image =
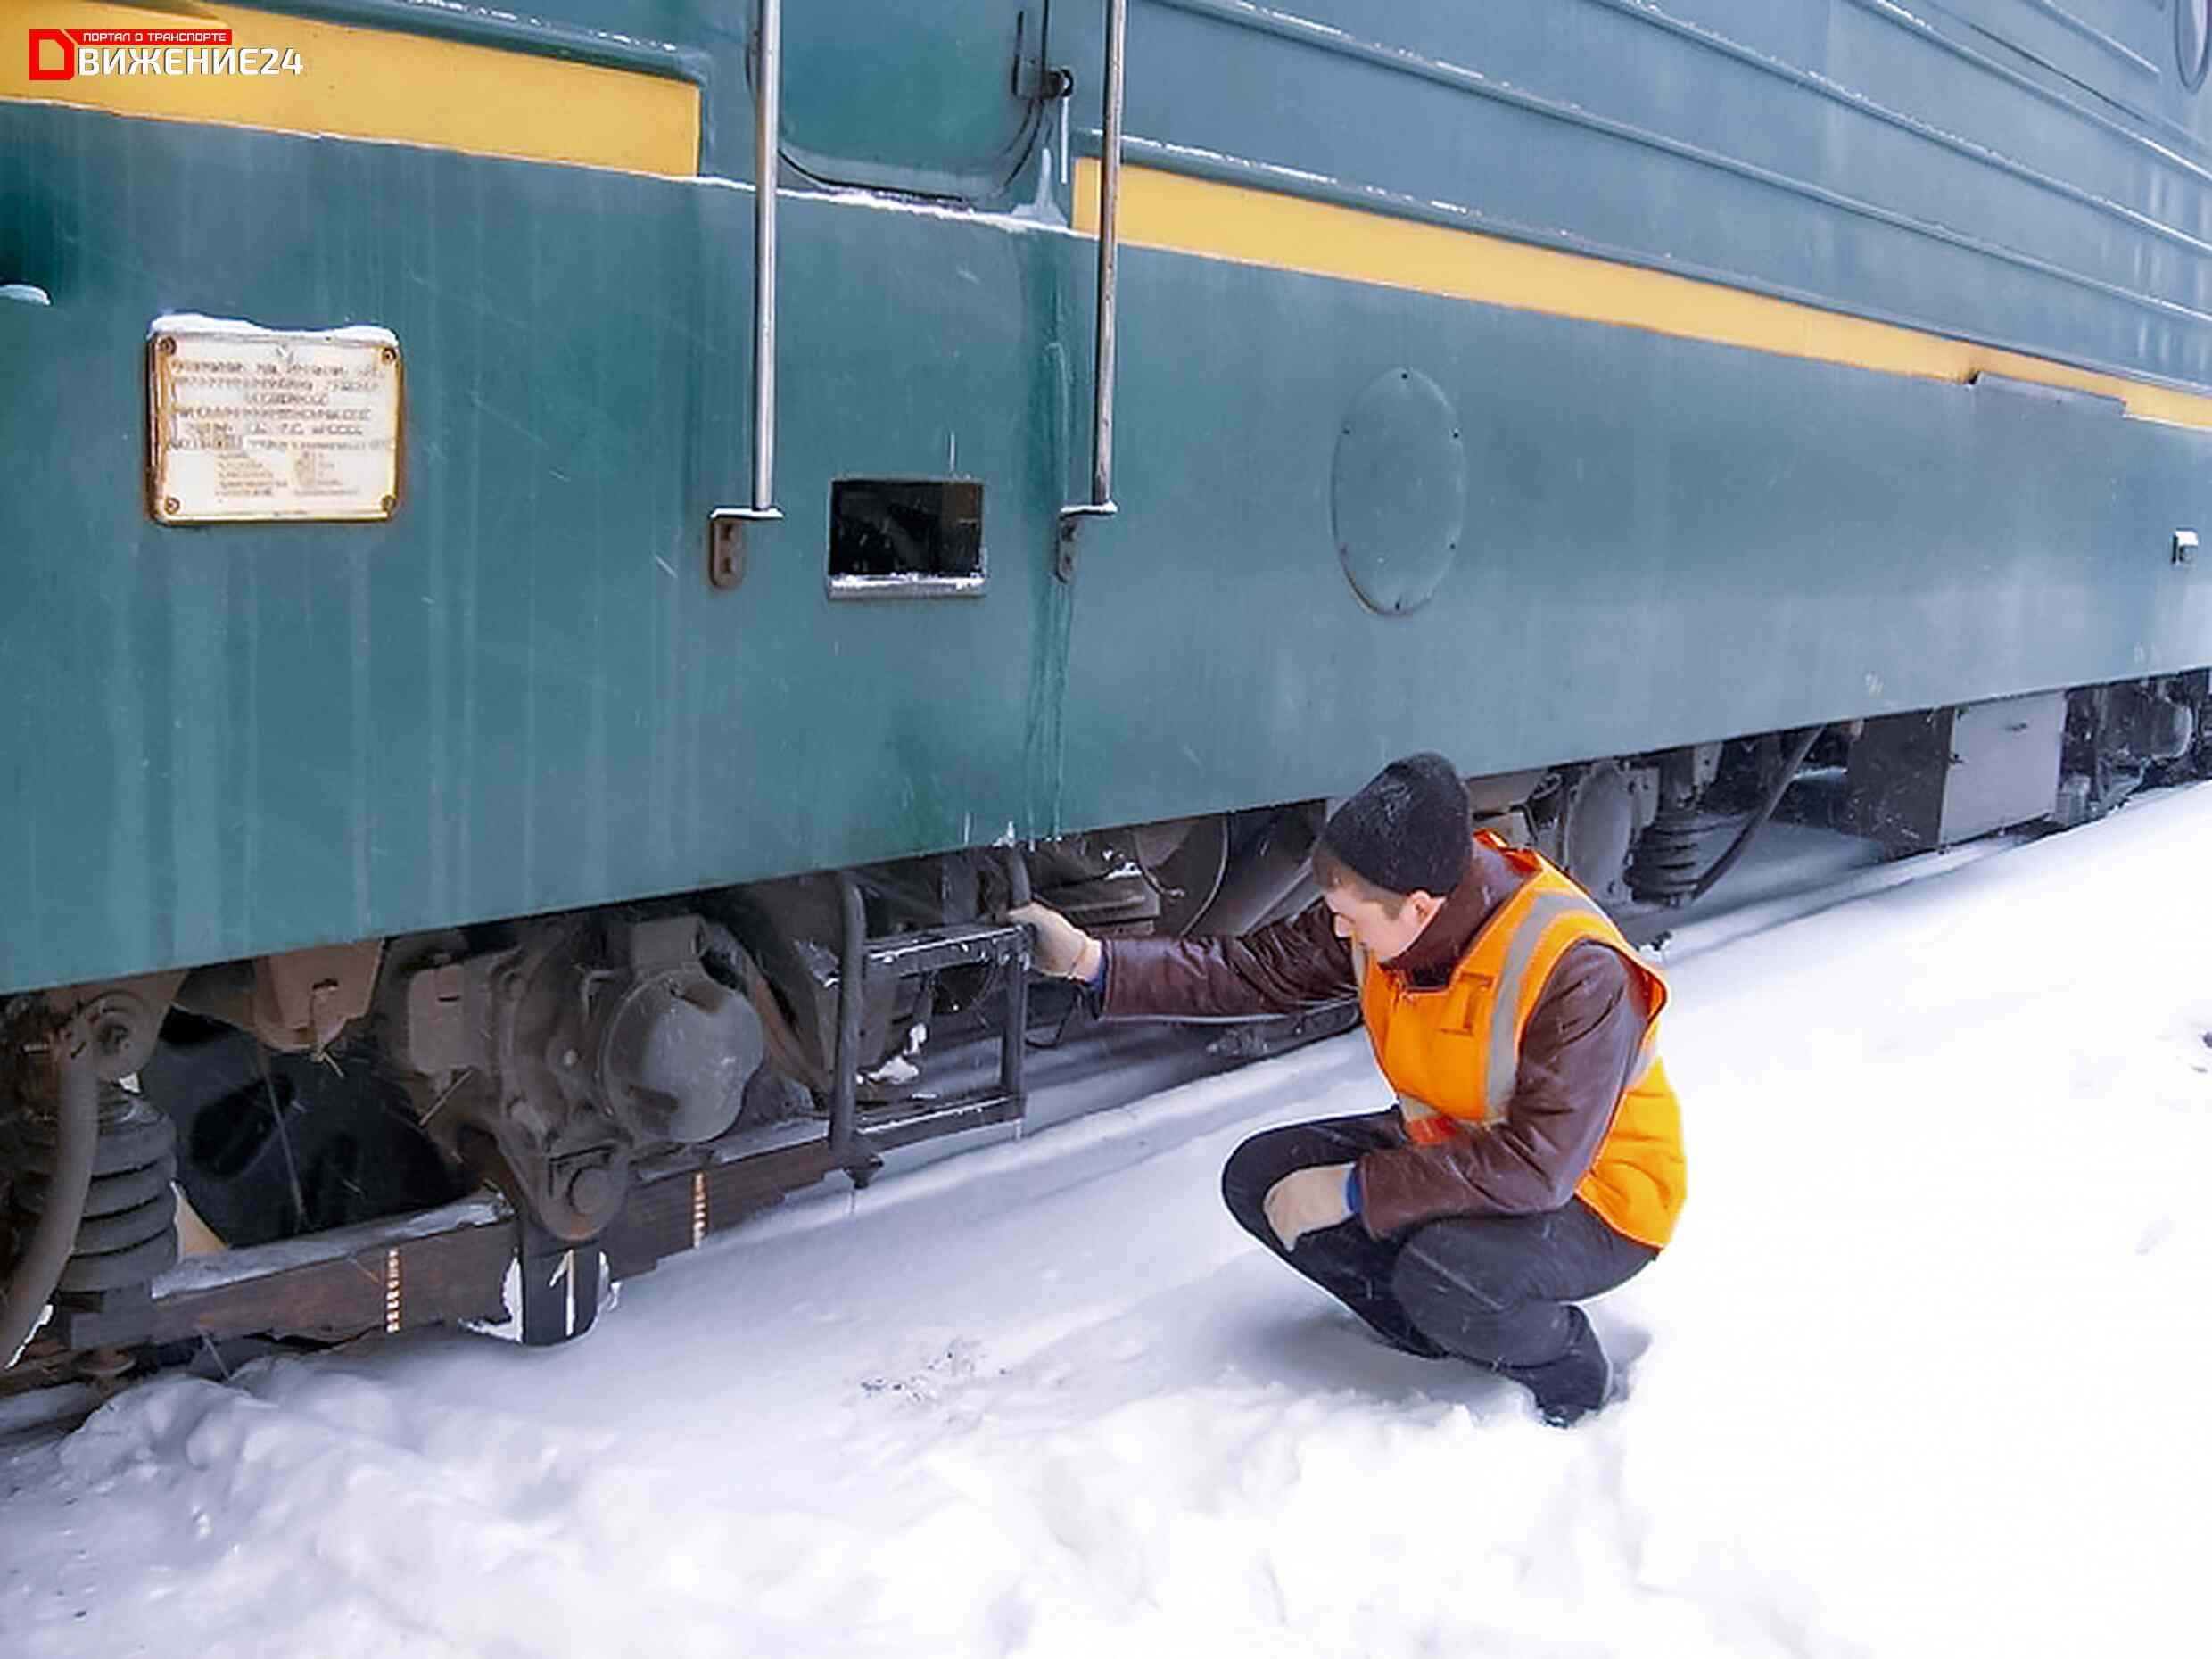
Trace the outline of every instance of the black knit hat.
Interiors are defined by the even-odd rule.
[[[1439,897],[1452,892],[1472,866],[1470,805],[1465,788],[1451,763],[1440,755],[1426,751],[1396,760],[1339,806],[1322,830],[1321,843],[1339,863],[1378,888],[1401,895],[1421,890]]]

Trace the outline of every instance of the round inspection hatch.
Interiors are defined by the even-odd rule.
[[[1340,423],[1332,475],[1333,539],[1346,575],[1363,603],[1380,615],[1393,615],[1412,612],[1429,601],[1457,557],[1463,536],[1466,491],[1465,451],[1458,417],[1440,387],[1416,369],[1389,370],[1364,389]]]

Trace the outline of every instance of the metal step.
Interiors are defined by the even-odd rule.
[[[844,931],[838,980],[838,1037],[830,1135],[830,1155],[859,1186],[868,1184],[887,1150],[987,1125],[1019,1120],[1025,1113],[1024,1064],[1031,940],[1028,928],[1019,924],[963,924],[872,939],[865,936],[865,913],[858,877],[843,871],[838,877]],[[869,984],[975,966],[996,966],[1003,983],[999,1073],[995,1083],[948,1097],[871,1111],[863,1123],[857,1104],[861,1014]],[[1015,884],[1017,901],[1027,899],[1026,879]]]

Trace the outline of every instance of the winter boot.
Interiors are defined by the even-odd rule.
[[[1611,1371],[1601,1344],[1580,1307],[1568,1307],[1572,1333],[1568,1348],[1559,1358],[1539,1366],[1498,1366],[1498,1372],[1531,1390],[1539,1415],[1551,1426],[1567,1428],[1606,1402]]]

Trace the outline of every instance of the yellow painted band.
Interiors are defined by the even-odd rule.
[[[0,3],[0,98],[98,109],[122,115],[409,143],[478,153],[676,176],[697,174],[701,117],[698,88],[681,79],[395,31],[284,16],[221,4],[190,4],[176,10],[65,0],[51,4]],[[301,72],[78,75],[70,79],[30,79],[32,28],[68,30],[229,29],[235,46],[295,54]],[[59,47],[46,45],[42,67],[60,62]]]
[[[1964,384],[1981,373],[2119,399],[2133,417],[2212,430],[2212,399],[1919,331],[1863,319],[1717,284],[1372,211],[1125,163],[1117,212],[1118,234],[1128,243],[1608,324],[1871,371]],[[1098,164],[1086,159],[1077,166],[1074,200],[1077,229],[1095,235]]]

